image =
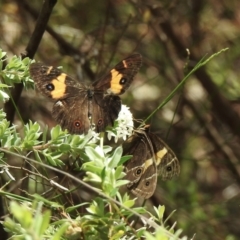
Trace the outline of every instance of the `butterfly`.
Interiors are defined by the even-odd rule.
[[[136,53],[124,59],[120,62],[111,70],[107,74],[96,81],[89,85],[76,81],[65,73],[58,69],[52,66],[47,66],[40,63],[32,63],[30,66],[30,75],[34,81],[37,88],[42,94],[55,101],[52,110],[52,115],[56,122],[60,124],[63,129],[67,129],[72,134],[87,134],[90,128],[98,132],[104,131],[107,126],[112,126],[117,118],[121,108],[121,100],[119,96],[125,92],[133,81],[133,78],[139,70],[142,64],[142,58],[140,54]]]
[[[151,197],[155,191],[157,183],[157,178],[159,174],[163,180],[171,179],[174,176],[178,176],[180,172],[180,165],[178,160],[176,156],[169,146],[160,138],[154,134],[149,131],[149,125],[144,126],[146,127],[135,130],[132,136],[128,138],[126,142],[123,145],[123,155],[133,155],[129,160],[125,162],[125,172],[126,174],[125,179],[129,180],[127,187],[132,193],[139,197],[142,197],[146,199]]]

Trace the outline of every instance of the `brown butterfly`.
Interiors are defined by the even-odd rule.
[[[125,170],[126,174],[125,179],[130,181],[127,185],[127,187],[134,195],[142,197],[146,199],[152,196],[156,188],[158,175],[160,175],[163,180],[171,179],[174,175],[175,176],[179,175],[180,171],[180,167],[178,159],[174,153],[163,140],[153,133],[149,132],[149,126],[146,126],[143,128],[135,130],[134,134],[123,144],[123,155],[132,155],[132,158],[128,160],[125,164]]]
[[[67,129],[70,133],[77,134],[87,133],[90,128],[95,130],[97,133],[103,131],[108,125],[112,126],[121,109],[121,100],[119,96],[125,92],[132,82],[142,63],[142,58],[140,54],[133,54],[120,62],[106,75],[98,80],[89,85],[75,81],[75,80],[64,73],[57,68],[50,66],[46,66],[40,63],[34,63],[30,65],[30,74],[40,92],[55,101],[52,111],[53,118],[61,125],[63,129]]]

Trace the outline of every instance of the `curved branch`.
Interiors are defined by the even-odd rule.
[[[31,36],[28,44],[26,48],[26,52],[22,55],[23,58],[30,57],[28,58],[33,58],[35,53],[36,52],[41,40],[46,28],[47,24],[52,12],[53,8],[58,0],[44,0],[43,3],[42,8],[38,17],[35,28],[32,35]],[[4,105],[4,110],[6,113],[6,117],[8,121],[12,124],[14,118],[15,112],[14,102],[17,105],[23,89],[23,84],[16,84],[14,88],[11,91],[10,95],[12,96],[11,101],[6,102],[5,107]],[[17,2],[18,4],[22,4],[22,0],[18,0]]]
[[[240,137],[240,120],[238,114],[234,110],[230,103],[220,92],[218,88],[214,83],[203,67],[196,71],[195,74],[199,81],[207,92],[208,92],[213,108],[216,113],[231,130],[233,134],[234,134]],[[186,55],[186,51],[185,51],[188,47],[181,38],[181,36],[178,36],[174,31],[171,24],[167,19],[163,19],[159,25],[160,27],[172,42],[179,56],[182,57]],[[160,9],[156,8],[150,8],[151,12],[153,16],[158,17],[162,15]],[[191,52],[191,60],[194,62],[198,62],[199,58],[200,60],[202,56],[198,56],[195,52]]]

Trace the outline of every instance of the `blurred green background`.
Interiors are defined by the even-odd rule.
[[[143,66],[129,89],[122,97],[123,103],[129,106],[136,119],[145,119],[167,96],[203,56],[208,56],[225,48],[230,49],[215,58],[188,79],[184,87],[160,110],[150,119],[151,131],[159,134],[175,152],[181,164],[181,173],[178,179],[167,182],[159,180],[156,192],[147,204],[156,205],[162,204],[166,206],[166,216],[175,209],[177,210],[170,221],[177,222],[177,228],[183,228],[183,234],[190,238],[196,233],[195,239],[214,240],[229,240],[240,239],[240,187],[240,151],[240,80],[240,1],[215,0],[205,1],[201,0],[177,1],[134,1],[112,0],[108,1],[80,0],[62,0],[57,3],[51,16],[48,28],[44,35],[35,58],[39,61],[56,66],[62,65],[65,72],[79,80],[90,81],[96,79],[122,59],[135,51],[143,55]],[[37,14],[41,10],[42,1],[12,0],[2,0],[0,4],[0,46],[10,56],[23,54],[33,30]],[[25,121],[31,120],[54,126],[51,116],[51,103],[34,91],[24,91],[18,105],[21,115]],[[21,124],[16,116],[14,124]]]

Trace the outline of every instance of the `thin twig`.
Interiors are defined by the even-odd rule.
[[[28,44],[26,48],[26,52],[22,55],[23,58],[30,57],[28,58],[33,58],[35,53],[36,52],[41,40],[44,33],[53,8],[57,1],[58,0],[44,0],[43,3],[35,28],[32,35],[31,36]],[[12,124],[16,109],[15,111],[14,103],[17,105],[23,89],[23,85],[22,83],[20,84],[16,84],[14,88],[11,89],[11,91],[10,95],[12,96],[11,101],[6,102],[5,107],[4,105],[4,110],[6,113],[6,117],[8,121]],[[22,0],[20,0],[16,2],[20,4],[21,4]]]

